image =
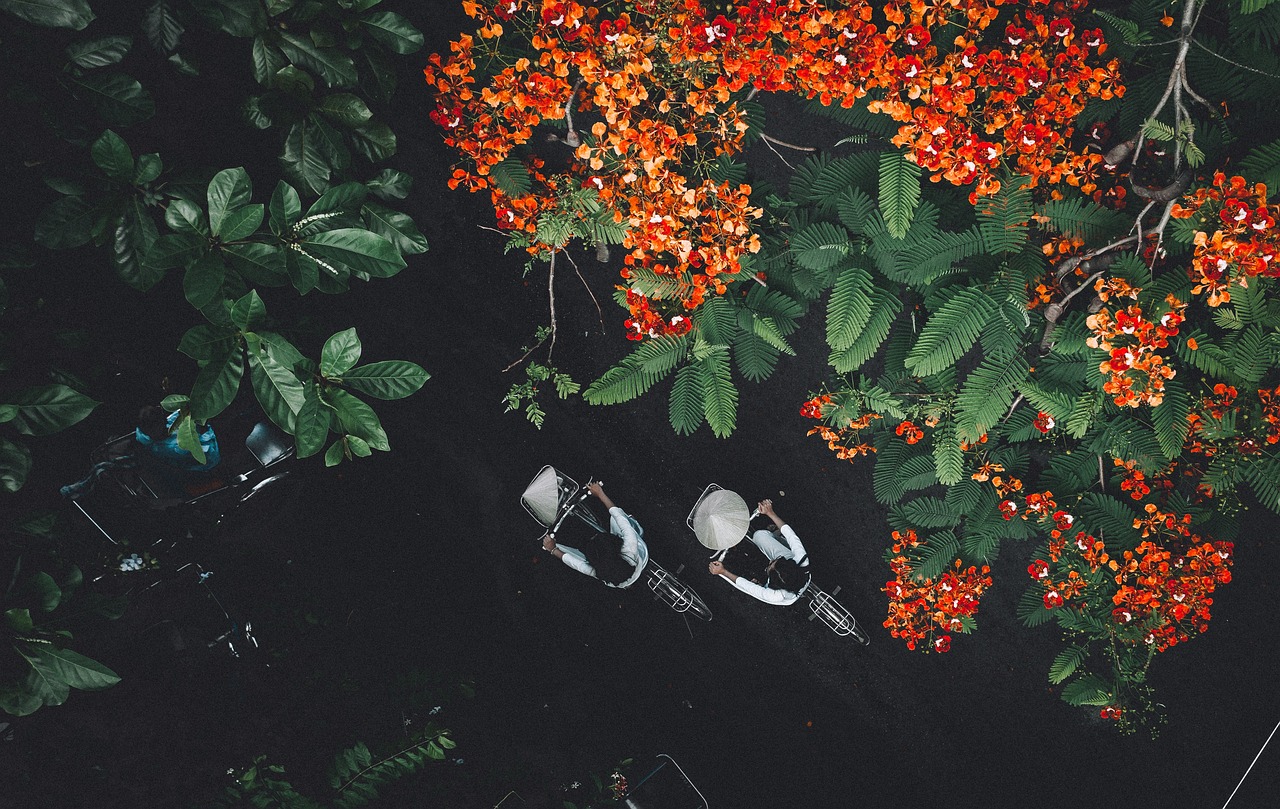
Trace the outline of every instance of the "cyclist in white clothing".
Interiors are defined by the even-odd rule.
[[[756,506],[759,513],[770,518],[774,524],[774,530],[757,530],[749,538],[769,560],[764,584],[738,576],[717,560],[709,563],[709,572],[727,580],[736,588],[764,602],[777,605],[789,605],[799,599],[810,583],[809,561],[803,545],[793,530],[774,512],[772,501],[766,498]]]
[[[636,520],[614,504],[598,482],[589,482],[587,486],[588,491],[599,499],[610,513],[610,534],[597,534],[580,548],[557,544],[554,536],[549,533],[543,536],[543,547],[574,570],[598,579],[610,587],[626,588],[639,579],[648,561],[648,550],[642,538],[643,530]]]

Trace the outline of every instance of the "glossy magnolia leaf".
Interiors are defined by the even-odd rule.
[[[376,414],[371,407],[346,391],[330,387],[322,393],[322,399],[334,409],[344,431],[363,439],[373,448],[383,451],[389,451],[389,445],[386,434]]]
[[[372,194],[385,200],[406,198],[411,190],[413,182],[412,176],[404,172],[392,169],[384,168],[365,184]]]
[[[48,27],[81,30],[96,18],[86,0],[0,0],[0,9],[36,25]]]
[[[357,228],[340,228],[308,236],[302,243],[306,250],[322,259],[333,261],[375,277],[391,277],[406,266],[394,244],[384,237],[372,232]]]
[[[267,27],[267,19],[260,0],[216,0],[215,4],[204,3],[200,4],[213,11],[211,16],[222,31],[237,37],[252,37],[262,32]]]
[[[318,280],[319,266],[312,258],[289,249],[285,254],[285,268],[290,280],[299,294],[304,295],[316,287]]]
[[[230,315],[232,321],[241,331],[250,331],[259,327],[266,318],[266,307],[256,290],[252,290],[232,304]]]
[[[132,45],[132,40],[129,36],[111,35],[69,45],[66,49],[66,54],[71,62],[81,68],[92,69],[119,63],[129,51]]]
[[[261,34],[254,38],[251,50],[251,55],[254,79],[261,85],[266,86],[271,85],[274,77],[288,65],[288,59],[279,49],[268,43]]]
[[[191,414],[202,422],[217,416],[235,399],[243,373],[243,359],[241,350],[234,344],[229,350],[215,355],[200,370],[193,385],[191,393]]]
[[[345,441],[341,438],[332,444],[326,452],[324,457],[325,467],[331,467],[338,465],[343,459],[345,455]]]
[[[201,464],[205,464],[208,460],[200,440],[199,429],[189,413],[183,413],[174,426],[174,431],[177,441],[178,447],[187,451]]]
[[[202,309],[214,300],[221,294],[225,276],[225,266],[221,258],[215,255],[207,255],[192,263],[186,270],[183,280],[184,296],[195,309]]]
[[[144,11],[142,17],[142,30],[148,41],[155,50],[163,54],[171,53],[177,48],[181,37],[185,30],[175,13],[173,0],[154,0]]]
[[[202,254],[203,248],[201,236],[187,234],[167,234],[156,239],[145,256],[145,263],[151,268],[158,270],[185,266],[196,259]]]
[[[268,349],[248,352],[252,386],[259,402],[270,419],[287,432],[293,434],[296,428],[296,418],[303,406],[305,398],[302,383],[291,370],[277,360]]]
[[[249,205],[252,193],[252,185],[247,173],[242,167],[220,170],[210,182],[207,189],[207,204],[210,229],[214,236],[219,236],[229,214]]]
[[[28,476],[31,466],[31,455],[29,449],[25,446],[0,437],[0,488],[11,493],[17,492],[24,484]]]
[[[294,64],[306,69],[320,77],[331,87],[350,87],[356,83],[358,76],[354,63],[350,56],[334,48],[318,48],[306,37],[286,31],[280,34],[279,47]]]
[[[304,400],[295,420],[295,441],[298,458],[309,457],[319,452],[323,447],[330,430],[331,416],[332,411],[319,401],[315,383],[308,383],[304,388]]]
[[[235,334],[222,328],[206,324],[202,324],[193,327],[186,332],[179,343],[178,350],[195,360],[202,362],[222,355],[233,347],[236,342]]]
[[[879,165],[879,206],[890,235],[897,239],[905,238],[911,224],[915,209],[920,199],[920,167],[907,159],[900,151],[882,153]]]
[[[360,18],[360,25],[376,40],[397,54],[408,54],[416,52],[422,48],[424,43],[424,35],[402,16],[393,12],[373,12]]]
[[[64,78],[73,94],[91,104],[102,119],[112,126],[126,127],[150,119],[155,113],[154,99],[137,80],[122,73],[96,71],[79,75],[67,74]]]
[[[364,184],[357,182],[348,182],[331,187],[318,197],[306,211],[306,218],[317,217],[321,214],[332,213],[350,213],[358,210],[368,196],[368,189]],[[346,222],[350,220],[337,218],[323,218],[327,222]]]
[[[311,125],[306,121],[294,123],[286,137],[283,150],[279,160],[288,177],[309,192],[315,194],[321,194],[328,188],[333,169],[319,150]]]
[[[375,163],[385,160],[394,155],[397,150],[397,140],[395,134],[387,124],[377,121],[370,121],[352,129],[350,135],[353,148],[370,162]]]
[[[148,290],[162,279],[165,272],[146,261],[158,237],[158,230],[150,213],[139,198],[132,197],[125,203],[123,213],[115,228],[111,256],[111,260],[119,277],[131,287],[140,291]]]
[[[293,226],[301,216],[301,204],[299,196],[296,190],[286,182],[279,181],[268,204],[269,226],[272,232],[277,236],[281,236]]]
[[[165,211],[165,222],[169,228],[179,233],[185,233],[207,238],[210,234],[202,209],[197,205],[185,199],[176,199],[169,202]]]
[[[316,111],[335,123],[348,127],[354,127],[372,119],[372,114],[362,99],[352,93],[335,93],[324,98],[315,106]]]
[[[382,236],[392,242],[402,255],[422,254],[428,249],[427,241],[409,215],[375,203],[367,203],[363,209],[365,223],[370,231]]]
[[[325,343],[322,349],[320,364],[320,373],[328,379],[338,379],[347,371],[354,367],[361,355],[362,346],[354,327],[333,334]]]
[[[100,212],[80,196],[68,196],[55,201],[42,212],[36,225],[34,236],[36,242],[51,249],[68,249],[78,247],[88,243],[93,237],[93,229]]]
[[[222,223],[221,232],[217,234],[223,243],[232,242],[244,239],[254,234],[261,225],[264,218],[264,206],[260,204],[251,204],[228,212]]]
[[[121,678],[108,668],[100,663],[70,650],[59,648],[51,644],[39,644],[24,642],[14,646],[53,691],[61,693],[65,699],[66,687],[89,691],[101,690],[117,684]]]
[[[223,252],[231,267],[251,284],[265,286],[283,286],[288,284],[290,280],[286,270],[284,255],[285,248],[275,245],[255,242],[226,245]]]
[[[430,377],[427,371],[417,364],[402,360],[385,360],[349,369],[341,375],[341,380],[344,385],[356,391],[379,399],[390,400],[404,398],[418,391]]]
[[[16,406],[17,410],[9,424],[19,432],[26,435],[41,436],[53,434],[73,425],[87,417],[99,403],[63,384],[54,384],[27,388],[8,395],[5,403]]]

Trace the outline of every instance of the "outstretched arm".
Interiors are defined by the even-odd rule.
[[[776,529],[780,531],[786,523],[779,517],[773,509],[773,504],[771,499],[764,499],[758,503],[757,508],[760,514],[764,515],[770,518],[774,524]]]
[[[607,510],[617,507],[604,491],[600,483],[592,481],[587,484],[588,491],[600,500]]]

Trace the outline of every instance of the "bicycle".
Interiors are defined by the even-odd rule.
[[[588,489],[547,464],[538,472],[521,496],[521,504],[529,514],[553,536],[560,532],[570,516],[597,533],[610,533],[586,503],[591,494]],[[677,613],[689,614],[706,621],[712,620],[712,613],[698,594],[678,578],[682,565],[673,574],[649,558],[647,546],[641,540],[640,547],[644,584],[656,600],[661,601]],[[632,524],[642,537],[644,531],[632,518]]]
[[[751,521],[759,515],[759,511],[748,511],[746,503],[738,494],[712,483],[705,488],[688,515],[686,524],[704,547],[716,551],[712,558],[720,560],[748,535]],[[870,637],[853,616],[835,597],[840,592],[840,585],[828,594],[810,579],[799,592],[810,613],[809,620],[819,619],[838,636],[851,637],[862,646],[869,646]]]

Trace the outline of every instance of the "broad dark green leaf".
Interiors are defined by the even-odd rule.
[[[174,232],[190,234],[207,238],[210,234],[202,209],[192,202],[182,199],[175,199],[168,203],[165,213],[165,222]]]
[[[370,457],[372,454],[372,450],[368,442],[356,436],[350,435],[343,438],[348,450],[354,457]]]
[[[161,401],[160,406],[169,412],[177,411],[189,406],[190,400],[189,396],[182,394],[172,394],[167,396]]]
[[[317,263],[309,257],[289,249],[285,254],[285,264],[290,280],[299,294],[304,295],[316,287],[318,281],[319,267]]]
[[[282,235],[297,222],[301,214],[301,203],[297,191],[283,180],[278,182],[268,206],[269,226],[272,232],[278,236]]]
[[[174,68],[179,74],[190,77],[196,77],[201,75],[199,65],[183,54],[179,53],[172,53],[166,58],[166,62]]]
[[[226,329],[206,324],[200,324],[189,329],[182,338],[178,346],[179,351],[195,360],[203,362],[223,355],[233,347],[236,341],[235,334]]]
[[[369,99],[380,104],[389,105],[394,94],[397,85],[396,66],[386,52],[370,48],[364,48],[356,55],[363,62],[362,79],[359,87]]]
[[[315,89],[315,79],[307,72],[292,64],[287,64],[275,72],[270,78],[269,88],[295,97],[295,101],[308,107],[311,105],[311,96]]]
[[[244,239],[254,234],[261,225],[264,218],[264,206],[260,204],[251,204],[228,212],[223,221],[221,231],[218,235],[223,243],[232,242]]]
[[[108,129],[91,144],[90,154],[94,162],[110,179],[122,182],[131,182],[134,172],[134,160],[130,148],[118,134]]]
[[[396,136],[389,126],[379,121],[371,120],[351,130],[352,144],[356,151],[372,163],[377,163],[390,157],[396,153],[397,147]]]
[[[126,127],[147,120],[153,116],[155,111],[154,99],[136,79],[121,73],[97,71],[83,74],[66,74],[64,78],[73,94],[91,104],[102,119],[112,126]]]
[[[130,50],[133,41],[129,36],[111,35],[82,42],[73,43],[66,48],[66,53],[70,61],[81,68],[92,69],[119,63]]]
[[[145,263],[152,268],[161,270],[176,267],[182,267],[197,259],[203,252],[203,237],[189,234],[169,234],[160,237],[153,243],[145,258]]]
[[[365,184],[372,194],[384,200],[397,199],[403,199],[407,197],[412,187],[413,177],[404,172],[388,168],[384,168]]]
[[[33,24],[48,27],[81,30],[96,18],[86,0],[0,0],[0,9],[10,13]]]
[[[427,241],[411,218],[406,214],[372,202],[364,205],[364,220],[370,231],[382,236],[392,242],[402,255],[420,254],[428,249]]]
[[[101,690],[114,685],[120,681],[120,677],[100,663],[70,650],[62,649],[52,645],[23,643],[20,648],[20,653],[42,676],[52,681],[56,681],[81,690],[92,691]]]
[[[10,493],[16,492],[24,485],[31,467],[31,455],[29,449],[25,446],[0,437],[0,487]]]
[[[147,291],[163,278],[164,270],[148,263],[147,258],[159,237],[157,227],[150,213],[139,198],[131,196],[125,204],[123,213],[115,228],[111,256],[112,263],[119,277],[131,287],[140,291]]]
[[[30,715],[44,705],[43,700],[20,687],[10,687],[0,686],[0,710],[11,715],[20,717]]]
[[[280,48],[293,63],[318,75],[331,87],[350,87],[356,83],[358,76],[354,63],[350,56],[336,49],[318,48],[308,38],[285,31],[281,33]]]
[[[342,228],[315,234],[302,241],[304,246],[310,252],[323,259],[331,260],[376,277],[390,277],[405,267],[405,262],[392,242],[376,233],[356,228]]]
[[[142,22],[142,31],[154,49],[163,54],[169,54],[177,48],[181,37],[185,30],[175,13],[172,0],[155,0],[143,11]]]
[[[261,350],[248,352],[252,385],[256,396],[264,411],[273,422],[292,435],[296,429],[296,418],[303,406],[305,398],[302,382],[286,367],[273,356],[269,349],[265,347]]]
[[[226,272],[222,257],[211,254],[202,257],[186,268],[183,280],[184,296],[196,310],[202,309],[221,295]]]
[[[39,609],[44,612],[50,612],[57,608],[62,600],[62,592],[53,578],[49,574],[42,571],[35,574],[28,582],[32,592],[38,601]]]
[[[333,334],[325,343],[322,350],[320,364],[320,373],[328,379],[338,379],[358,362],[361,355],[362,346],[354,327]]]
[[[260,0],[206,0],[204,4],[219,28],[230,35],[238,37],[252,37],[262,32],[267,27],[267,19]]]
[[[29,608],[12,608],[5,611],[6,623],[10,629],[20,632],[25,632],[30,630],[34,627]]]
[[[36,242],[50,249],[66,249],[78,247],[88,243],[93,238],[93,226],[100,212],[80,196],[68,196],[55,201],[42,212],[36,224],[34,236]]]
[[[37,436],[49,435],[65,429],[84,419],[100,403],[63,384],[54,384],[26,388],[8,395],[6,403],[17,406],[18,411],[9,423],[22,434]]]
[[[177,441],[178,447],[187,451],[201,464],[205,464],[208,460],[200,440],[199,429],[189,412],[181,415],[177,421],[174,431]]]
[[[420,50],[424,43],[423,34],[399,14],[392,12],[375,12],[360,18],[360,24],[373,38],[397,54],[409,54]]]
[[[255,289],[235,301],[231,309],[231,318],[233,323],[243,331],[250,331],[259,327],[265,319],[267,308]]]
[[[193,385],[191,393],[191,414],[202,422],[217,416],[235,399],[243,373],[243,359],[241,349],[233,343],[228,350],[214,355],[200,370]]]
[[[251,284],[266,286],[283,286],[289,283],[289,277],[285,269],[284,253],[285,249],[277,245],[253,242],[225,246],[223,252],[233,269]]]
[[[245,118],[250,125],[261,130],[269,129],[275,124],[269,111],[270,106],[266,97],[262,96],[249,96],[243,106],[242,111]]]
[[[252,193],[252,185],[246,171],[240,167],[223,170],[217,173],[208,185],[207,194],[208,217],[212,234],[216,236],[220,235],[223,225],[229,214],[249,204]]]
[[[332,170],[319,150],[311,130],[311,126],[306,120],[292,125],[285,140],[284,147],[279,159],[288,178],[308,192],[314,194],[321,194],[328,188]]]
[[[324,457],[325,467],[331,467],[338,465],[343,459],[345,452],[345,443],[341,438],[332,444],[326,452]]]
[[[261,34],[254,38],[252,48],[252,61],[254,78],[260,84],[265,86],[269,85],[276,73],[288,64],[287,58],[279,49],[268,43]]]
[[[310,217],[325,213],[355,211],[359,209],[366,199],[368,191],[365,185],[357,182],[348,182],[333,187],[324,192],[307,210],[306,216]]]
[[[348,127],[355,127],[371,119],[372,114],[364,102],[356,95],[349,93],[335,93],[324,98],[316,105],[316,111],[335,123]]]
[[[138,156],[135,172],[132,181],[134,185],[145,185],[158,178],[163,168],[163,164],[158,154],[154,153],[149,153]]]
[[[324,447],[324,443],[329,433],[330,415],[331,411],[325,406],[321,405],[314,382],[305,386],[303,404],[296,417],[295,430],[295,439],[298,458],[305,458],[316,454]]]
[[[371,447],[383,451],[389,451],[389,446],[386,435],[376,414],[371,407],[346,391],[330,387],[322,393],[322,399],[333,407],[344,430],[367,441]]]

